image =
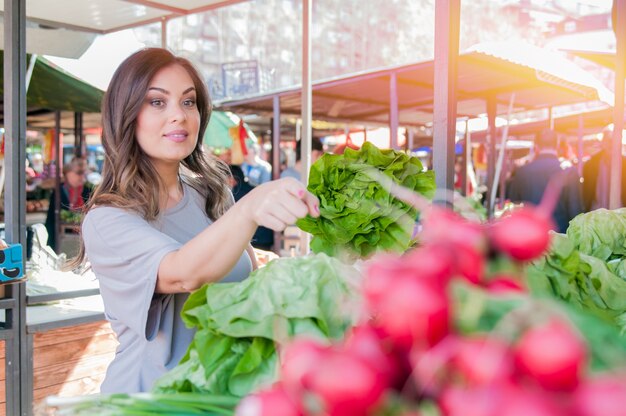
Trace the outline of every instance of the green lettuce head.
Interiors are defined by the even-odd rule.
[[[368,174],[373,168],[392,179],[396,183],[432,199],[435,189],[434,172],[425,170],[418,158],[410,157],[405,153],[391,149],[382,150],[367,141],[360,150],[346,149],[343,155],[326,154],[313,164],[310,171],[308,190],[320,199],[320,214],[319,218],[307,217],[299,220],[297,224],[299,228],[312,234],[311,248],[313,252],[349,258],[366,258],[378,251],[404,252],[410,247],[417,214],[416,210],[392,196]]]

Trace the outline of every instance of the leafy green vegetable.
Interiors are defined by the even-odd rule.
[[[261,386],[275,381],[277,377],[278,361],[275,345],[285,342],[296,335],[305,334],[323,340],[340,339],[357,318],[359,300],[357,288],[359,274],[355,269],[323,254],[304,257],[276,259],[254,273],[244,282],[207,285],[191,294],[182,311],[182,318],[189,327],[197,327],[197,331],[186,355],[180,364],[156,382],[155,392],[203,392],[241,397]]]
[[[511,340],[515,338],[528,326],[552,316],[564,317],[577,328],[586,341],[590,351],[590,368],[594,371],[609,370],[626,365],[626,338],[622,336],[616,327],[566,302],[552,298],[539,299],[522,293],[505,296],[491,294],[483,289],[463,283],[453,286],[454,307],[454,319],[457,327],[462,334],[483,333]]]
[[[315,252],[337,256],[346,254],[350,257],[367,258],[378,250],[404,252],[409,247],[417,213],[412,207],[393,197],[367,174],[373,168],[393,179],[393,181],[430,198],[435,192],[434,172],[424,170],[419,159],[391,149],[380,150],[367,141],[360,150],[346,149],[343,155],[325,154],[311,166],[308,189],[320,199],[320,214],[318,218],[308,217],[298,220],[297,225],[303,230],[312,234],[311,249]]]
[[[609,260],[617,256],[622,257],[626,255],[626,208],[612,210],[602,209],[595,210],[588,213],[579,215],[572,220],[567,230],[567,235],[575,245],[576,249],[584,253],[595,257],[605,261]]]
[[[528,282],[533,294],[541,296],[549,295],[562,299],[579,308],[585,310],[623,330],[626,317],[626,267],[624,263],[626,251],[626,209],[610,210],[601,209],[578,216],[571,222],[566,234],[554,234],[549,253],[542,259],[534,263],[528,270]]]
[[[227,415],[232,415],[238,402],[237,398],[227,396],[211,395],[192,393],[162,394],[139,393],[130,395],[126,394],[98,395],[86,396],[75,398],[60,398],[56,397],[48,399],[48,405],[56,409],[53,414],[60,415],[88,416],[97,415],[104,416],[157,415],[180,416],[191,416],[204,415],[208,416]]]

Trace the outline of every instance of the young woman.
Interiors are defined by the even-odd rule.
[[[135,53],[123,62],[113,76],[102,105],[103,143],[106,154],[101,181],[88,204],[82,226],[83,247],[76,262],[89,261],[98,279],[107,317],[117,335],[119,346],[101,388],[101,392],[136,392],[149,390],[156,379],[180,361],[193,337],[193,330],[186,328],[180,317],[181,309],[190,292],[207,283],[222,281],[238,281],[246,278],[256,264],[249,241],[259,225],[278,230],[308,214],[318,216],[318,200],[296,180],[282,180],[270,182],[256,188],[235,204],[228,189],[228,167],[202,150],[202,138],[210,117],[211,103],[204,83],[190,62],[163,49],[149,48]]]

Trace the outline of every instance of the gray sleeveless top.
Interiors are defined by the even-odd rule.
[[[212,223],[203,210],[204,203],[200,195],[188,185],[184,185],[184,195],[179,204],[165,212],[157,222],[147,222],[135,213],[112,207],[97,207],[87,214],[82,226],[82,231],[87,257],[99,282],[101,295],[104,301],[105,315],[117,336],[119,344],[115,357],[109,367],[101,389],[102,393],[149,391],[157,378],[179,363],[192,339],[195,331],[186,327],[180,317],[180,311],[189,294],[154,294],[159,264],[166,254],[177,249]],[[245,251],[235,267],[222,281],[240,281],[246,278],[252,270],[251,260]]]

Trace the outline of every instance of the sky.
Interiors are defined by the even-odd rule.
[[[78,59],[61,58],[50,56],[45,56],[45,58],[79,78],[103,90],[106,89],[115,70],[123,60],[135,51],[146,45],[137,40],[132,29],[126,30],[96,37],[93,43],[85,53]]]

